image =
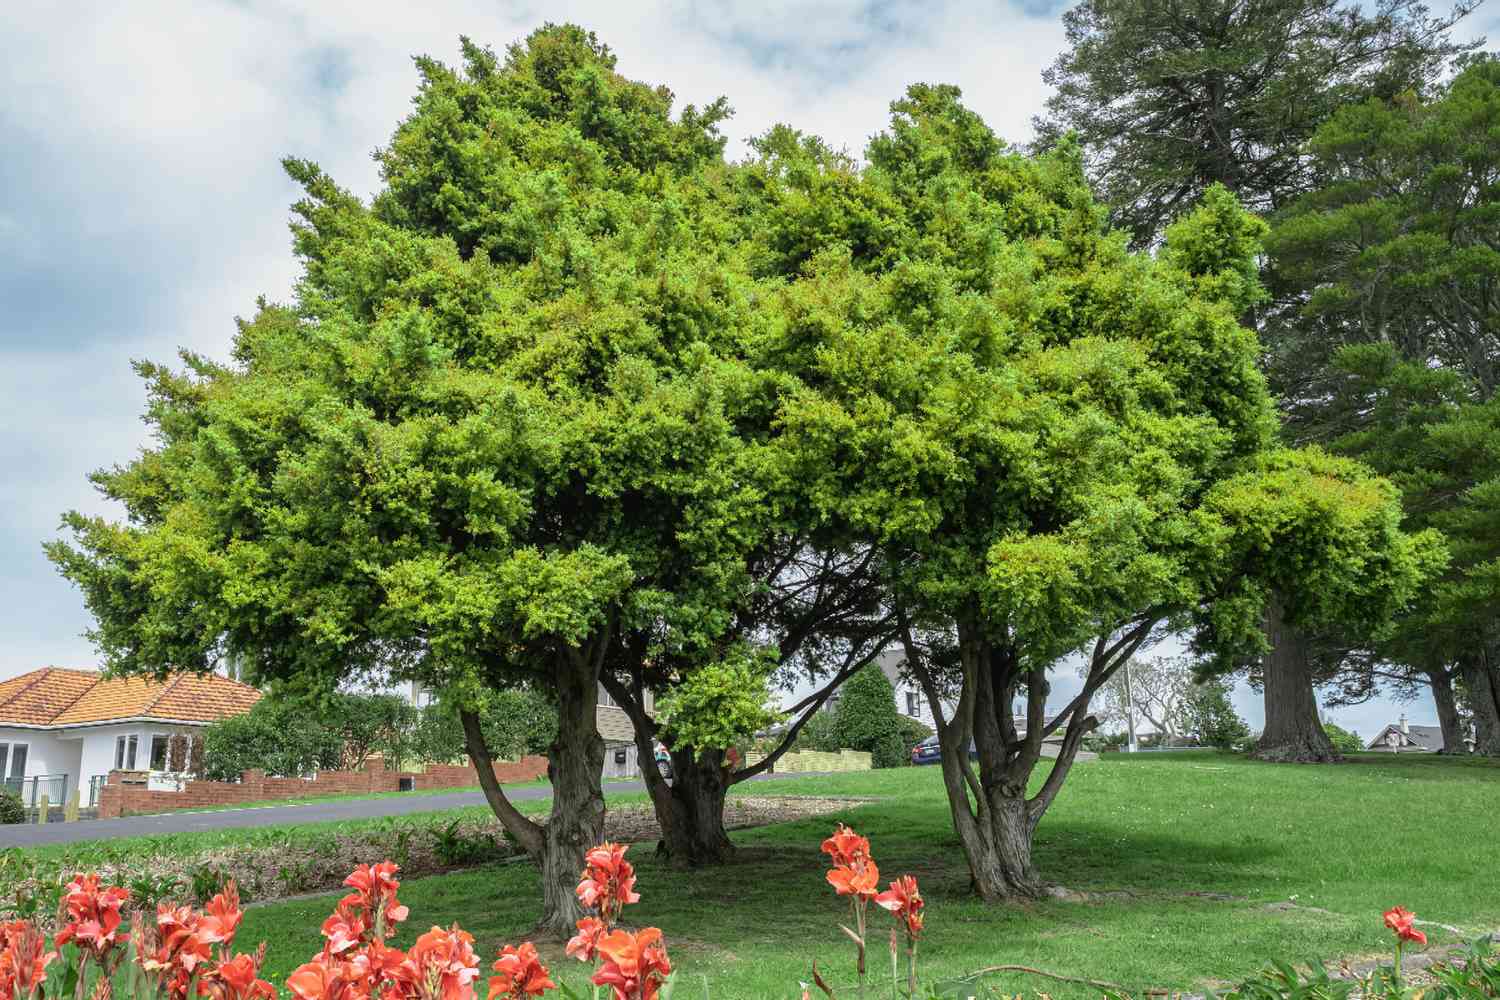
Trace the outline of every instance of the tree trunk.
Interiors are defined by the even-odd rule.
[[[1500,757],[1500,670],[1488,655],[1482,652],[1460,658],[1459,667],[1466,691],[1467,699],[1473,718],[1476,754]]]
[[[553,792],[551,813],[543,831],[543,847],[537,861],[542,874],[543,912],[539,928],[557,937],[570,937],[576,932],[575,922],[583,915],[575,895],[586,851],[604,840],[605,805],[602,790],[604,743],[597,729],[597,670],[575,669],[558,678],[558,732],[548,755],[548,770]]]
[[[1448,669],[1428,671],[1428,676],[1435,703],[1443,740],[1443,754],[1467,754],[1462,723],[1459,714],[1453,686],[1453,675]]]
[[[558,938],[571,937],[582,914],[575,892],[584,864],[585,851],[603,841],[605,809],[601,782],[605,747],[596,727],[598,663],[583,655],[569,655],[559,664],[556,679],[558,706],[558,733],[548,752],[548,774],[552,787],[552,807],[548,822],[544,826],[521,814],[505,794],[495,776],[492,758],[476,711],[460,710],[467,749],[488,803],[502,825],[538,867],[542,882],[543,910],[537,933]]]
[[[1327,763],[1341,759],[1321,726],[1313,684],[1307,638],[1286,622],[1280,600],[1273,598],[1267,609],[1266,633],[1270,648],[1263,661],[1265,728],[1253,756],[1263,760],[1281,762]]]
[[[657,813],[662,832],[662,848],[674,865],[688,867],[722,864],[733,856],[734,848],[724,824],[724,808],[728,783],[723,767],[723,752],[715,750],[696,754],[690,749],[672,751],[673,774],[669,792]]]

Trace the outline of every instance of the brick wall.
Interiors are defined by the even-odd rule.
[[[188,781],[180,791],[148,790],[140,773],[112,771],[100,792],[98,817],[111,818],[127,815],[213,808],[229,805],[272,800],[400,791],[401,778],[410,779],[416,790],[475,787],[478,780],[471,765],[431,765],[424,773],[387,771],[383,762],[372,759],[362,771],[320,772],[313,780],[267,777],[263,771],[245,771],[238,783]],[[530,781],[547,774],[546,758],[529,756],[516,763],[497,762],[493,765],[497,779],[504,784]]]

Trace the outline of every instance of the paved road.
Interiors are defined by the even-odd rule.
[[[366,819],[445,810],[484,804],[483,794],[477,791],[364,799],[348,799],[309,804],[198,812],[183,812],[100,820],[20,826],[0,826],[0,848],[36,846],[90,840],[159,835],[169,833]],[[511,800],[549,799],[551,795],[550,785],[536,785],[506,789]],[[644,791],[641,781],[605,783],[606,795]],[[751,781],[774,780],[798,775],[761,775]]]

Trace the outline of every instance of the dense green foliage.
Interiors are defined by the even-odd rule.
[[[1185,730],[1201,744],[1224,750],[1239,750],[1244,748],[1252,735],[1248,726],[1233,707],[1229,697],[1229,686],[1223,678],[1213,677],[1192,685],[1187,692],[1184,712]]]
[[[1357,753],[1365,749],[1365,741],[1356,733],[1345,729],[1333,723],[1324,721],[1323,728],[1335,750],[1342,754]]]
[[[193,762],[196,771],[209,780],[236,781],[244,770],[257,769],[279,776],[299,776],[321,770],[351,770],[359,768],[368,755],[381,752],[393,766],[406,758],[403,748],[416,721],[416,711],[403,699],[394,695],[339,693],[324,696],[264,697],[247,713],[226,718],[204,729],[201,760]]]
[[[869,664],[843,684],[834,714],[833,734],[837,743],[836,749],[846,748],[871,753],[873,768],[897,767],[909,763],[904,727],[895,702],[894,690],[890,682],[877,664]]]
[[[558,722],[556,708],[543,693],[526,687],[486,692],[478,711],[487,745],[496,758],[514,760],[526,755],[544,754],[556,736]],[[424,763],[457,763],[466,760],[466,751],[455,705],[439,701],[422,711],[409,741],[410,751],[414,758]]]
[[[1318,173],[1302,149],[1321,123],[1343,105],[1369,97],[1391,98],[1435,81],[1451,57],[1469,46],[1451,41],[1444,29],[1478,4],[1462,2],[1452,17],[1434,18],[1419,0],[1383,0],[1372,7],[1329,0],[1281,0],[1252,4],[1218,0],[1186,6],[1139,0],[1084,0],[1063,14],[1069,47],[1043,76],[1055,88],[1037,125],[1041,144],[1052,144],[1070,132],[1086,147],[1090,173],[1117,221],[1141,246],[1153,243],[1172,219],[1189,209],[1214,182],[1225,185],[1249,207],[1262,212],[1278,208],[1315,185]]]
[[[0,790],[0,825],[24,823],[26,819],[26,810],[19,795],[9,790]]]

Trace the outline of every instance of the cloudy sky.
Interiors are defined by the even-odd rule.
[[[92,666],[98,659],[82,633],[89,623],[78,594],[52,570],[39,549],[66,509],[105,510],[84,479],[90,470],[127,460],[144,441],[142,391],[129,367],[131,359],[171,360],[180,346],[223,357],[237,316],[250,314],[256,295],[285,298],[294,274],[286,222],[296,191],[278,166],[284,154],[314,159],[345,186],[369,194],[377,180],[370,153],[387,139],[415,89],[414,53],[455,60],[460,34],[501,49],[545,20],[581,22],[613,47],[626,76],[669,85],[683,102],[704,103],[724,94],[737,111],[727,130],[736,156],[745,138],[787,120],[858,152],[884,122],[887,104],[912,81],[953,82],[1004,138],[1023,141],[1046,93],[1039,74],[1063,45],[1059,7],[1043,0],[976,3],[883,0],[639,3],[426,3],[240,0],[83,4],[13,0],[0,5],[0,244],[0,637],[0,679],[46,664]],[[1370,733],[1398,709],[1381,704],[1334,715]],[[1431,706],[1423,702],[1407,707],[1413,721],[1431,721]],[[1256,725],[1260,716],[1247,692],[1241,707]]]

